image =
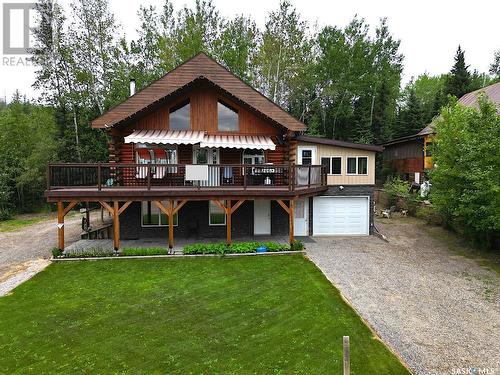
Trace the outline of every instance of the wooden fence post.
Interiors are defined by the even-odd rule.
[[[345,375],[349,375],[350,373],[350,347],[349,336],[343,336],[343,374]]]

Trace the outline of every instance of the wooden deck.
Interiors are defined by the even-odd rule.
[[[49,164],[46,197],[49,202],[62,201],[95,201],[106,200],[137,201],[175,199],[203,200],[220,199],[290,199],[317,194],[327,189],[326,172],[321,165],[297,166],[293,165],[207,165],[208,180],[192,181],[186,179],[186,165],[176,164],[129,164],[107,163],[105,164]]]
[[[136,201],[143,201],[173,199],[205,200],[216,199],[273,199],[279,198],[286,199],[300,198],[318,194],[327,190],[327,186],[321,185],[322,186],[300,187],[296,187],[292,190],[285,186],[253,187],[241,187],[237,186],[228,188],[227,186],[221,187],[179,187],[153,186],[149,190],[143,187],[117,187],[103,188],[100,190],[96,187],[68,187],[52,189],[45,192],[48,201],[51,202],[77,200],[82,201],[89,201],[112,200],[119,199],[123,201],[133,200]]]

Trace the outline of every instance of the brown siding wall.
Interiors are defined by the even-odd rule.
[[[220,150],[220,164],[242,164],[242,156],[243,150],[239,149],[232,149],[226,148]],[[276,150],[272,151],[271,150],[266,152],[266,162],[276,164],[283,164],[287,162],[284,160],[285,154],[285,147],[283,146],[277,145]],[[178,164],[192,164],[193,160],[192,151],[193,150],[192,145],[178,145]],[[119,161],[122,163],[135,163],[135,157],[133,144],[123,144],[121,148],[120,157]]]
[[[167,103],[162,107],[129,126],[132,129],[142,129],[146,130],[161,129],[169,130],[169,109],[185,99],[190,98],[191,129],[194,130],[206,131],[210,133],[219,133],[217,123],[217,101],[220,98],[238,110],[239,116],[239,134],[274,135],[280,134],[280,129],[247,109],[242,107],[225,97],[215,89],[210,87],[199,87],[190,92],[189,94],[175,99]]]
[[[240,149],[221,149],[220,152],[220,163],[223,164],[241,164],[242,162],[242,150]]]

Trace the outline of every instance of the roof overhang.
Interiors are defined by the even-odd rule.
[[[300,135],[295,138],[297,141],[311,143],[321,144],[339,147],[349,148],[377,152],[383,151],[383,147],[379,145],[375,145],[355,143],[336,140],[313,136]]]

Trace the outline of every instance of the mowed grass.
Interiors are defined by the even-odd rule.
[[[0,298],[0,368],[2,373],[84,373],[271,374],[340,374],[342,367],[342,335],[349,335],[351,339],[351,374],[408,374],[402,364],[370,331],[351,308],[344,303],[338,292],[314,265],[301,255],[274,256],[88,261],[56,263],[14,290],[11,295]]]
[[[40,216],[27,218],[19,218],[9,219],[4,221],[0,221],[0,232],[10,232],[14,231],[19,230],[25,227],[36,224],[43,221],[49,220],[52,217],[49,215],[44,215]]]

